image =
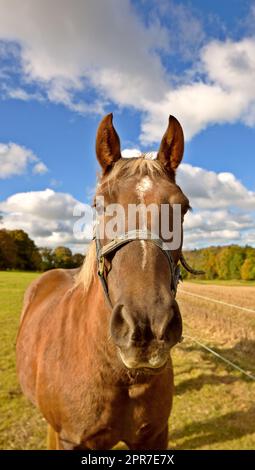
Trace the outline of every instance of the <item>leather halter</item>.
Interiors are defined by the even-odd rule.
[[[181,276],[180,271],[180,265],[176,265],[173,259],[172,255],[170,251],[164,249],[165,242],[154,234],[148,230],[135,230],[131,231],[125,232],[123,234],[112,240],[105,245],[101,247],[100,239],[95,235],[96,245],[96,251],[98,267],[98,274],[100,278],[103,289],[109,304],[112,307],[111,301],[109,295],[107,281],[105,277],[105,257],[109,254],[117,250],[118,248],[135,240],[143,240],[151,242],[161,249],[168,261],[170,269],[171,275],[171,291],[174,297],[176,296],[177,286]]]

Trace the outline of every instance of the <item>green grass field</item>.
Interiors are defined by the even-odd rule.
[[[169,424],[169,447],[173,449],[255,449],[255,408],[254,401],[255,383],[228,367],[203,351],[188,339],[175,348],[172,355],[175,369],[175,394],[173,410]],[[23,397],[16,379],[15,366],[15,342],[24,291],[26,287],[38,274],[30,273],[0,272],[0,296],[1,300],[0,317],[0,449],[44,449],[46,440],[46,424],[39,412]],[[183,299],[181,306],[185,322],[189,324],[189,332],[191,327],[190,323],[193,313],[189,314],[187,300]],[[196,336],[203,333],[203,316],[197,325],[193,322],[192,331]],[[229,359],[235,358],[234,353],[234,345],[225,349],[221,347],[220,351],[228,355]],[[196,315],[199,316],[201,305],[195,304]],[[218,343],[214,337],[209,344],[216,347]],[[242,359],[242,366],[248,366],[244,355]],[[245,323],[245,315],[241,315]]]
[[[1,300],[0,313],[0,449],[39,449],[44,447],[45,441],[45,424],[40,415],[21,393],[16,377],[15,362],[15,341],[18,328],[19,319],[24,291],[27,286],[38,274],[33,273],[7,272],[0,272],[0,296]]]

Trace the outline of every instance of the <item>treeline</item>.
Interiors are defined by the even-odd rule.
[[[0,229],[0,270],[11,270],[44,271],[55,268],[75,268],[80,266],[84,260],[84,256],[79,253],[73,254],[69,248],[62,246],[52,249],[42,247],[41,249],[35,245],[34,241],[30,239],[27,233],[22,230],[12,230]]]
[[[206,279],[211,280],[216,279],[229,280],[233,279],[250,280],[255,280],[255,249],[249,246],[241,247],[237,245],[232,245],[228,246],[222,246],[199,249],[184,252],[185,257],[190,265],[196,269],[205,270],[205,275],[198,276],[201,279]],[[182,269],[183,278],[194,278],[194,276]]]
[[[39,248],[35,244],[30,238],[27,233],[22,230],[10,230],[2,229],[0,232],[0,270],[15,270],[44,271],[56,268],[75,268],[81,266],[84,259],[83,255],[79,253],[73,254],[69,248],[62,246],[52,249],[43,247]],[[190,265],[196,269],[205,271],[205,275],[199,276],[200,279],[206,279],[211,280],[216,279],[229,280],[234,279],[251,280],[255,280],[255,249],[249,246],[241,247],[237,245],[232,245],[228,246],[223,246],[203,248],[184,252],[185,257]],[[183,278],[193,278],[194,276],[182,269],[182,274]]]

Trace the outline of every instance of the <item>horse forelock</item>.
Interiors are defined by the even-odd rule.
[[[97,192],[105,190],[106,188],[110,189],[114,184],[114,183],[118,182],[123,178],[128,178],[137,177],[142,179],[143,177],[148,176],[152,181],[160,177],[168,179],[170,178],[174,180],[174,172],[172,176],[165,169],[159,161],[151,158],[151,154],[142,154],[141,157],[127,158],[122,158],[117,161],[114,166],[111,170],[108,175],[102,176],[100,180],[97,188]]]

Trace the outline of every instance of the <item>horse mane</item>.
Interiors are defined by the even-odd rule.
[[[88,249],[86,253],[85,259],[78,274],[77,275],[75,282],[75,287],[81,284],[83,284],[84,289],[87,293],[92,282],[95,277],[96,265],[96,252],[95,241],[93,240],[89,245]]]

